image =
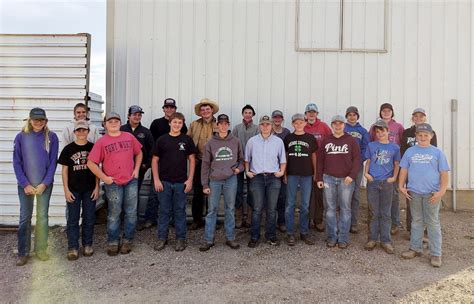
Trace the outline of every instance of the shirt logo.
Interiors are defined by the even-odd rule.
[[[358,133],[360,132],[353,131],[352,132],[348,132],[348,134],[349,134],[353,137],[358,139],[362,139],[362,134]]]
[[[382,165],[388,164],[390,161],[390,155],[389,151],[385,150],[377,150],[375,154],[375,163]]]
[[[137,133],[137,137],[141,139],[144,139],[145,138],[145,134],[143,133],[139,133],[138,135]]]
[[[335,145],[332,143],[328,143],[327,145],[326,143],[325,149],[327,154],[348,154],[349,152],[348,145],[346,144],[342,145],[344,146],[339,146]]]
[[[429,154],[423,154],[415,153],[411,158],[412,162],[415,163],[425,164],[429,163],[433,160],[434,156]]]
[[[182,142],[180,142],[178,143],[179,149],[180,151],[184,151],[186,150],[185,145],[186,147],[186,143]]]
[[[226,147],[220,147],[215,154],[215,160],[217,161],[221,161],[232,160],[233,156],[232,150],[230,148]]]

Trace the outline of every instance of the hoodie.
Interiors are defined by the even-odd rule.
[[[404,131],[404,129],[402,125],[394,120],[395,119],[391,119],[388,123],[389,133],[389,141],[393,143],[395,143],[400,146],[402,138],[402,134]],[[372,125],[369,132],[370,136],[370,141],[375,141],[377,140],[374,125]]]
[[[63,129],[62,134],[61,150],[67,145],[76,140],[76,136],[74,134],[74,129],[75,121],[74,119]],[[89,133],[87,139],[89,142],[94,143],[101,137],[99,130],[96,126],[89,121],[86,122],[89,124]]]
[[[237,168],[242,172],[244,170],[243,163],[243,152],[240,141],[229,132],[225,138],[221,138],[217,133],[205,144],[202,161],[201,174],[201,182],[204,188],[209,188],[209,180],[224,180],[234,175],[234,169]]]
[[[310,134],[314,136],[317,142],[318,150],[321,146],[321,144],[325,137],[326,137],[332,134],[332,131],[328,125],[320,120],[321,119],[316,119],[316,121],[312,124],[311,125],[308,121],[304,129],[305,133],[306,133]]]
[[[344,131],[350,135],[355,139],[359,146],[361,151],[361,162],[365,162],[365,152],[367,148],[368,144],[370,140],[368,131],[357,122],[354,126],[353,126],[348,123],[345,124],[345,128]]]

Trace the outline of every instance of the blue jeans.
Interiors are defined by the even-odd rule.
[[[324,174],[323,179],[325,186],[324,191],[326,206],[326,221],[327,241],[330,242],[349,243],[349,233],[351,221],[351,200],[354,187],[354,182],[352,182],[348,185],[344,184],[344,178],[339,178]],[[338,205],[340,209],[339,220],[337,218],[337,209]]]
[[[158,223],[158,240],[168,240],[168,230],[172,211],[174,212],[176,240],[186,240],[187,227],[186,224],[186,194],[184,191],[185,187],[184,183],[173,183],[165,181],[162,181],[163,187],[163,191],[157,193],[160,204],[160,207]]]
[[[149,222],[153,224],[157,224],[158,212],[158,208],[159,204],[157,192],[154,189],[154,181],[152,177],[151,179],[151,183],[148,200],[146,205],[145,218],[145,222]]]
[[[293,235],[295,230],[294,225],[294,212],[295,208],[298,185],[300,186],[301,194],[300,219],[300,233],[303,235],[307,235],[309,232],[309,206],[311,194],[312,184],[312,176],[303,176],[287,175],[287,197],[285,213],[287,233],[290,235]]]
[[[411,228],[410,249],[419,252],[423,252],[423,243],[424,227],[427,227],[429,242],[430,256],[442,256],[442,240],[441,227],[439,217],[440,201],[434,203],[430,203],[431,194],[419,194],[412,192],[408,192],[412,198],[410,205],[412,219]]]
[[[276,209],[277,209],[277,221],[278,225],[285,225],[285,215],[287,196],[287,185],[286,185],[282,182],[281,183],[281,187],[279,193]],[[281,180],[282,181],[282,178],[280,178]]]
[[[276,207],[281,185],[281,180],[272,174],[265,175],[259,174],[250,180],[250,189],[253,201],[252,211],[251,234],[251,240],[258,240],[260,237],[260,228],[262,211],[264,206],[266,206],[266,218],[265,239],[276,239]]]
[[[399,227],[401,226],[400,215],[400,205],[399,196],[398,181],[395,181],[394,183],[392,199],[391,214],[391,226],[394,227]]]
[[[34,205],[34,200],[36,196],[36,216],[35,241],[34,248],[35,252],[43,252],[47,250],[48,234],[48,217],[49,203],[53,185],[49,185],[41,195],[26,195],[22,187],[18,185],[18,190],[20,205],[20,214],[18,234],[18,256],[28,256],[31,248],[31,222]]]
[[[81,204],[82,206],[82,246],[91,246],[93,242],[93,236],[95,220],[95,210],[96,206],[95,201],[92,201],[91,196],[93,191],[86,191],[84,192],[72,192],[75,198],[75,199],[72,203],[66,202],[66,206],[68,211],[67,226],[68,248],[78,250],[79,248],[79,237],[80,235],[79,222],[81,215]]]
[[[114,183],[110,185],[105,185],[105,191],[108,202],[107,232],[108,237],[106,242],[110,245],[118,245],[120,241],[120,232],[121,220],[120,216],[123,209],[124,213],[124,241],[129,242],[133,241],[137,220],[137,208],[138,182],[135,178],[125,185],[118,185]]]
[[[251,207],[252,205],[252,199],[250,191],[250,183],[248,178],[247,181],[247,185],[246,183],[247,191],[247,195],[244,195],[244,190],[245,172],[240,172],[242,173],[237,174],[237,188],[235,204],[235,208],[237,209],[242,208],[244,203]]]
[[[225,214],[224,223],[226,239],[231,241],[235,239],[235,227],[234,208],[237,189],[237,179],[236,174],[224,180],[218,180],[210,181],[209,185],[211,192],[209,196],[209,200],[208,213],[206,217],[204,240],[208,243],[214,243],[214,238],[217,215],[221,194],[224,195]]]
[[[355,228],[358,224],[358,220],[360,203],[360,188],[363,175],[364,168],[363,164],[362,167],[358,173],[355,182],[354,187],[354,191],[352,196],[351,205],[351,226]]]
[[[369,236],[369,240],[374,241],[378,241],[380,235],[380,241],[383,243],[391,243],[391,237],[390,233],[391,223],[390,213],[392,201],[392,197],[394,185],[393,183],[389,183],[385,180],[377,180],[367,183],[367,195],[369,206],[370,218],[369,229],[370,227]]]

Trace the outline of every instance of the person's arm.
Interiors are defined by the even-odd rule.
[[[151,164],[153,179],[154,185],[153,185],[156,192],[162,192],[164,188],[163,187],[162,183],[159,176],[159,167],[158,169],[159,163],[159,157],[155,155],[153,155]]]
[[[16,178],[18,183],[24,190],[26,195],[30,195],[34,194],[34,188],[30,184],[27,177],[26,178],[26,173],[23,166],[22,148],[21,141],[22,133],[19,133],[15,138],[14,142],[13,159],[13,165]]]
[[[437,137],[435,132],[433,132],[433,136],[430,142],[430,144],[436,147],[437,147]]]
[[[87,163],[88,168],[89,168],[94,175],[100,179],[106,184],[109,185],[113,183],[113,177],[109,176],[107,176],[97,164],[91,160],[88,160]]]
[[[133,178],[138,178],[139,176],[140,167],[143,159],[143,153],[141,150],[139,153],[135,155],[134,160],[134,169],[132,174]]]
[[[64,192],[66,201],[69,203],[70,203],[74,202],[75,198],[73,194],[71,192],[68,186],[68,167],[67,165],[63,165],[62,168],[62,179]]]
[[[201,170],[201,174],[200,179],[201,177],[201,183],[203,187],[203,191],[206,195],[210,193],[209,182],[209,177],[211,162],[212,152],[209,144],[206,144],[204,148],[204,152],[202,158]]]
[[[241,141],[237,139],[238,149],[238,156],[237,165],[234,169],[234,174],[239,174],[239,173],[244,171],[244,159],[242,147],[240,142]]]
[[[371,160],[367,158],[366,163],[364,170],[364,175],[368,182],[372,182],[374,180],[372,176],[371,176],[369,172]]]
[[[54,133],[50,133],[50,137],[49,158],[49,165],[45,176],[42,181],[36,188],[36,194],[42,194],[46,189],[46,188],[54,182],[54,175],[56,170],[58,154],[59,145],[59,141],[57,135]]]
[[[286,166],[286,155],[284,146],[283,141],[280,140],[279,154],[278,156],[280,167],[279,171],[274,174],[277,177],[281,177],[285,174]]]
[[[392,183],[396,182],[397,177],[399,173],[400,166],[399,165],[399,161],[394,161],[394,165],[393,176],[387,179],[387,180],[388,183]]]
[[[345,179],[345,184],[347,185],[351,183],[352,181],[356,180],[356,178],[360,170],[361,162],[362,164],[360,150],[359,146],[354,138],[351,137],[352,145],[351,143],[352,149],[352,166],[350,174]]]
[[[409,200],[413,199],[412,198],[409,194],[407,189],[406,187],[406,183],[408,171],[407,168],[404,168],[402,167],[399,172],[399,191]]]
[[[95,180],[95,187],[91,195],[91,198],[94,203],[99,197],[100,195],[100,187],[99,178],[96,177]]]
[[[432,193],[432,196],[429,201],[431,203],[435,203],[439,202],[446,192],[448,186],[449,176],[448,171],[441,171],[440,174],[440,190],[436,192]]]
[[[192,190],[193,180],[195,169],[196,161],[195,154],[190,154],[189,156],[188,154],[189,168],[189,173],[188,178],[185,182],[185,187],[184,192],[187,193]]]
[[[255,177],[256,174],[250,170],[250,163],[252,159],[252,149],[253,143],[250,139],[247,143],[245,153],[245,161],[244,163],[246,176],[251,179],[251,178]]]
[[[311,154],[311,160],[313,171],[313,182],[317,183],[317,153],[316,151]]]
[[[187,134],[188,130],[188,129],[185,122],[183,122],[183,125],[181,129],[181,133],[183,134]]]

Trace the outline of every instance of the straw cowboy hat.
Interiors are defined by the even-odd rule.
[[[206,98],[202,99],[195,105],[195,113],[197,116],[201,116],[200,113],[200,107],[204,105],[208,105],[212,107],[213,111],[213,114],[216,114],[219,110],[219,106],[216,102]]]

